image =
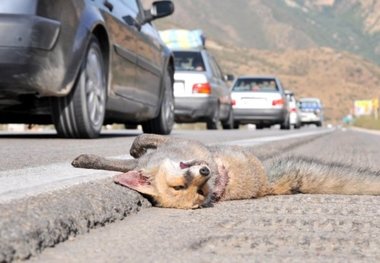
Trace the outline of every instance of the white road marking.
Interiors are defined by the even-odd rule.
[[[7,202],[16,199],[54,191],[75,185],[88,182],[113,177],[121,172],[108,171],[89,169],[80,169],[72,167],[70,163],[57,163],[43,166],[5,171],[0,172],[0,203]],[[131,159],[131,155],[122,155],[111,158],[127,159]]]
[[[290,134],[275,136],[271,136],[256,138],[240,140],[223,143],[224,144],[231,145],[250,146],[264,144],[270,142],[282,140],[298,138],[313,135],[321,134],[330,132],[333,130],[323,130],[319,131],[311,131],[294,134]]]
[[[30,168],[13,170],[0,172],[0,203],[5,203],[13,200],[45,193],[67,188],[71,186],[106,178],[110,178],[120,173],[121,172],[104,171],[89,169],[80,169],[72,167],[70,163],[56,163],[48,165]],[[245,146],[262,144],[275,141],[290,139],[330,132],[330,130],[323,130],[319,131],[312,131],[293,134],[279,135],[233,141],[225,143],[231,145],[231,144]],[[133,158],[128,155],[122,155],[120,156],[113,156],[109,158],[126,159]]]

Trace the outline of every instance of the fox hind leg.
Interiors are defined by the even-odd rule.
[[[145,154],[146,153],[148,149],[155,149],[160,145],[166,143],[169,139],[169,137],[161,136],[163,135],[149,134],[142,134],[135,138],[135,139],[130,149],[130,153],[134,158],[138,158]]]
[[[112,159],[107,159],[103,157],[91,154],[82,154],[75,158],[72,162],[72,166],[79,168],[95,169],[115,171],[126,172],[134,169],[137,165],[137,160],[133,159],[126,160]]]

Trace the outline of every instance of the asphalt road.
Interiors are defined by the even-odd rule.
[[[124,159],[130,158],[129,149],[136,135],[140,134],[138,130],[132,131],[122,130],[118,131],[105,131],[100,139],[92,140],[67,140],[56,138],[54,133],[24,133],[16,135],[0,134],[0,203],[5,202],[54,190],[63,189],[68,187],[114,176],[115,172],[75,169],[70,164],[75,157],[83,153],[88,153],[115,158]],[[173,136],[197,139],[207,143],[226,143],[244,145],[256,145],[278,140],[284,141],[316,134],[322,134],[331,131],[327,129],[305,129],[298,131],[283,131],[274,129],[259,132],[252,130],[225,131],[221,130],[215,131],[202,130],[198,131],[174,131]]]
[[[0,132],[0,171],[6,171],[25,168],[38,167],[55,163],[65,163],[70,162],[78,155],[84,153],[98,154],[104,156],[117,156],[129,154],[129,149],[134,138],[143,132],[139,130],[104,130],[100,138],[88,140],[86,139],[62,139],[57,137],[55,131],[45,131],[39,132],[33,131],[21,132],[17,133],[11,132]],[[318,132],[320,130],[327,130],[325,129],[315,129],[306,127],[300,130],[295,130],[285,131],[277,129],[265,130],[250,130],[246,129],[234,130],[217,130],[213,131],[203,130],[174,130],[171,135],[172,136],[197,139],[205,143],[219,143],[225,141],[239,141],[239,140],[260,138],[267,137],[269,141],[276,137],[290,136],[298,134]]]
[[[13,196],[11,201],[0,202],[0,235],[0,260],[31,258],[33,262],[242,262],[380,262],[380,198],[371,196],[305,195],[281,196],[220,203],[211,208],[194,210],[183,210],[152,208],[146,200],[134,192],[116,187],[107,178],[83,183],[46,194],[31,193],[32,197]],[[260,159],[283,153],[297,155],[379,171],[380,136],[363,132],[320,129],[303,129],[289,132],[276,130],[260,131],[198,131],[194,132],[176,131],[173,135],[200,139],[208,143],[233,143],[253,147]],[[60,164],[83,152],[90,152],[110,156],[126,157],[124,146],[128,149],[135,133],[124,135],[107,135],[95,141],[62,141],[49,134],[47,139],[42,135],[31,135],[4,136],[21,147],[21,142],[46,145],[52,150],[62,149],[61,157],[44,153],[46,149],[40,149],[41,155]],[[40,159],[32,168],[49,170],[49,162]],[[25,170],[22,165],[16,164],[8,172]],[[44,249],[58,243],[55,247]],[[31,240],[23,243],[27,237]],[[0,180],[6,175],[0,175]]]
[[[259,261],[339,261],[344,262],[353,261],[374,262],[380,259],[379,247],[380,243],[380,197],[306,195],[267,197],[262,199],[227,202],[221,203],[212,208],[187,211],[181,210],[150,208],[116,223],[92,231],[86,235],[81,235],[44,252],[32,261],[43,262],[81,262],[85,261],[102,262],[166,262],[170,261],[189,262],[224,262]],[[373,170],[380,170],[380,164],[377,160],[379,155],[380,136],[351,131],[336,131],[310,141],[305,141],[294,147],[289,148],[288,153],[357,166]],[[257,146],[257,152],[262,158],[268,154],[269,147]]]

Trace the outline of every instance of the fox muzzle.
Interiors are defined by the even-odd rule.
[[[200,175],[204,176],[208,176],[210,173],[210,171],[208,167],[202,167],[199,171]]]

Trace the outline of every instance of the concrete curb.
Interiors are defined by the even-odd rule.
[[[124,219],[128,215],[136,213],[144,208],[150,207],[152,205],[139,194],[124,187],[117,185],[110,179],[106,179],[74,186],[67,189],[53,192],[23,199],[0,205],[0,234],[1,238],[0,243],[0,262],[9,262],[15,260],[27,259],[42,251],[44,248],[53,246],[58,243],[69,239],[79,234],[85,233],[92,229],[115,221]]]

